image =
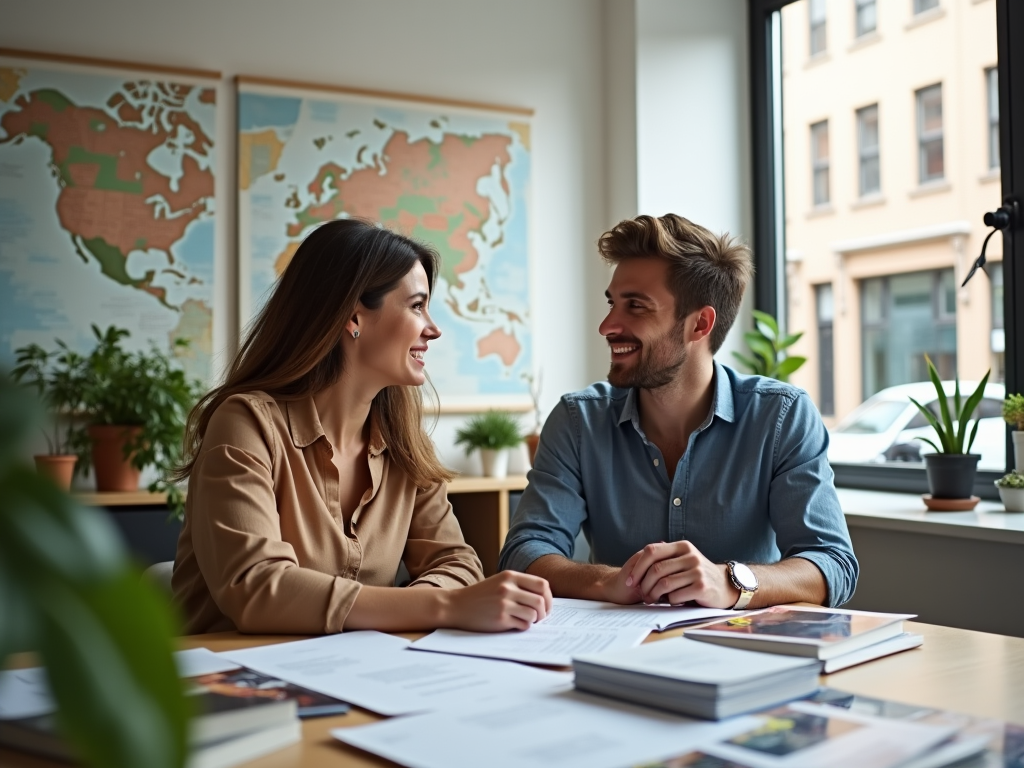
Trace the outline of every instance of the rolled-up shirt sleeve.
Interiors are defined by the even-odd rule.
[[[827,459],[828,434],[821,419],[806,393],[795,396],[778,421],[774,442],[775,470],[770,484],[769,514],[782,558],[801,557],[813,562],[824,575],[828,591],[827,606],[836,607],[850,600],[855,590],[859,571],[845,519],[833,482],[834,476]]]
[[[519,503],[499,558],[499,570],[526,571],[532,562],[545,555],[556,554],[566,558],[572,558],[576,537],[588,515],[581,473],[579,443],[580,430],[569,405],[563,398],[545,421],[534,464],[528,476],[529,483]]]
[[[357,581],[300,566],[292,545],[283,540],[273,478],[275,432],[268,427],[269,415],[259,419],[253,409],[266,407],[262,402],[231,399],[220,405],[209,423],[201,453],[190,478],[189,495],[193,504],[189,521],[196,560],[209,592],[218,608],[241,632],[258,633],[280,632],[318,634],[340,632],[362,586]]]
[[[418,491],[403,555],[403,561],[412,579],[410,586],[431,586],[445,588],[457,588],[474,584],[483,579],[482,565],[474,549],[465,543],[461,530],[447,497],[446,485],[442,483]]]

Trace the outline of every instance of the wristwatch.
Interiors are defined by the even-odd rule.
[[[740,592],[739,598],[732,607],[733,610],[742,610],[748,605],[758,588],[758,581],[756,576],[748,566],[737,561],[727,561],[727,569],[731,582]]]

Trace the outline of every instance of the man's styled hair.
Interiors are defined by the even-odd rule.
[[[660,258],[669,262],[669,288],[675,297],[677,318],[681,319],[704,305],[715,308],[717,319],[710,337],[710,348],[713,354],[719,350],[738,313],[743,294],[753,272],[752,256],[749,247],[727,233],[716,236],[706,229],[676,214],[667,214],[657,218],[646,215],[624,220],[602,235],[598,242],[599,251],[606,262],[614,265],[633,258]]]

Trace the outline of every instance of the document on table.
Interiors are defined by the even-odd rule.
[[[655,604],[618,605],[613,603],[555,597],[552,612],[538,624],[545,625],[597,628],[645,627],[652,630],[663,631],[669,628],[736,614],[736,612],[728,609],[705,608],[700,606],[678,606]]]
[[[229,671],[239,668],[239,664],[227,660],[220,655],[206,648],[197,648],[175,652],[174,659],[180,677],[187,678]]]
[[[400,715],[430,711],[519,694],[536,694],[572,688],[571,673],[545,671],[507,662],[448,655],[410,652],[408,640],[372,631],[358,631],[306,640],[226,652],[220,656],[245,667],[354,704],[384,715]]]
[[[427,651],[510,660],[536,664],[569,666],[574,656],[633,647],[643,642],[650,630],[645,627],[603,628],[551,625],[538,623],[523,631],[496,633],[480,633],[449,629],[437,630],[412,644],[412,650]]]
[[[749,716],[716,723],[697,720],[576,692],[564,692],[533,697],[507,697],[486,707],[443,711],[396,719],[360,727],[332,730],[332,736],[341,741],[412,768],[611,768],[642,764],[713,741],[726,739],[757,727],[760,721]]]

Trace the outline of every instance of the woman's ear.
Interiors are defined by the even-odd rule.
[[[349,321],[346,323],[345,328],[346,332],[354,339],[358,339],[360,334],[360,316],[358,312],[353,314]]]

